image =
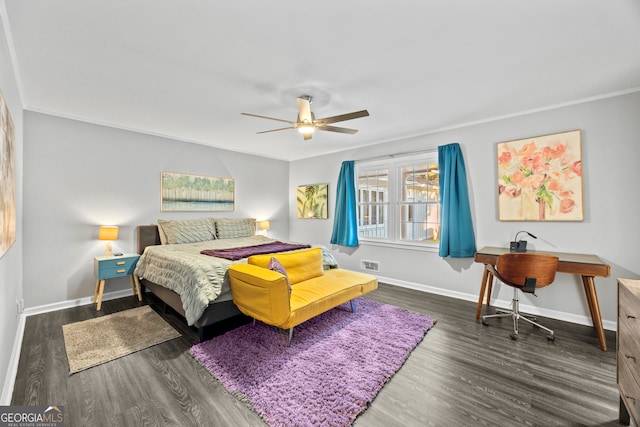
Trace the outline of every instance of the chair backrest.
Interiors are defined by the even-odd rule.
[[[527,278],[536,278],[536,287],[543,287],[549,285],[554,281],[558,263],[558,257],[540,254],[516,253],[509,253],[498,256],[496,267],[497,272],[504,278],[516,284],[524,285]]]

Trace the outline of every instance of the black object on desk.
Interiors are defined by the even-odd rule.
[[[524,233],[528,234],[531,238],[537,239],[537,237],[526,231],[519,231],[516,235],[514,241],[510,241],[510,252],[526,252],[527,241],[523,240],[518,241],[518,236],[520,233]]]

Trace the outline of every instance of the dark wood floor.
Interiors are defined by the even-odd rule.
[[[519,341],[509,339],[510,321],[494,321],[486,327],[475,321],[475,303],[382,284],[368,298],[437,317],[438,321],[400,370],[382,390],[367,411],[356,420],[355,426],[618,426],[618,397],[616,383],[615,332],[607,331],[608,352],[601,352],[593,328],[545,319],[538,319],[556,331],[556,343],[548,342],[543,332],[523,325]],[[264,422],[233,397],[187,353],[198,334],[172,313],[160,313],[182,333],[182,337],[100,366],[69,376],[61,325],[123,310],[139,304],[134,297],[104,302],[102,311],[98,314],[92,305],[27,317],[21,357],[12,400],[12,405],[64,405],[67,426],[138,426],[142,425],[199,426],[265,426]],[[215,335],[234,325],[225,325],[207,333]],[[156,303],[152,297],[146,296],[143,304]]]

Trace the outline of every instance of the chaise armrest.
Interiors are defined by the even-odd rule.
[[[241,312],[253,318],[272,325],[277,326],[284,324],[290,315],[290,297],[288,279],[282,274],[259,266],[248,264],[233,264],[228,270],[233,301]]]

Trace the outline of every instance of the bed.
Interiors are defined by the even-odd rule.
[[[207,218],[195,220],[158,221],[158,225],[141,225],[137,227],[137,252],[141,255],[134,273],[139,279],[144,292],[145,288],[185,318],[188,325],[197,328],[200,341],[204,340],[204,328],[220,321],[242,315],[233,302],[231,295],[227,270],[229,266],[235,263],[247,263],[247,258],[231,260],[203,254],[202,251],[233,249],[272,244],[277,241],[268,237],[255,234],[255,220],[250,218],[229,219],[225,218]],[[323,247],[324,263],[327,268],[338,266],[331,254]]]

